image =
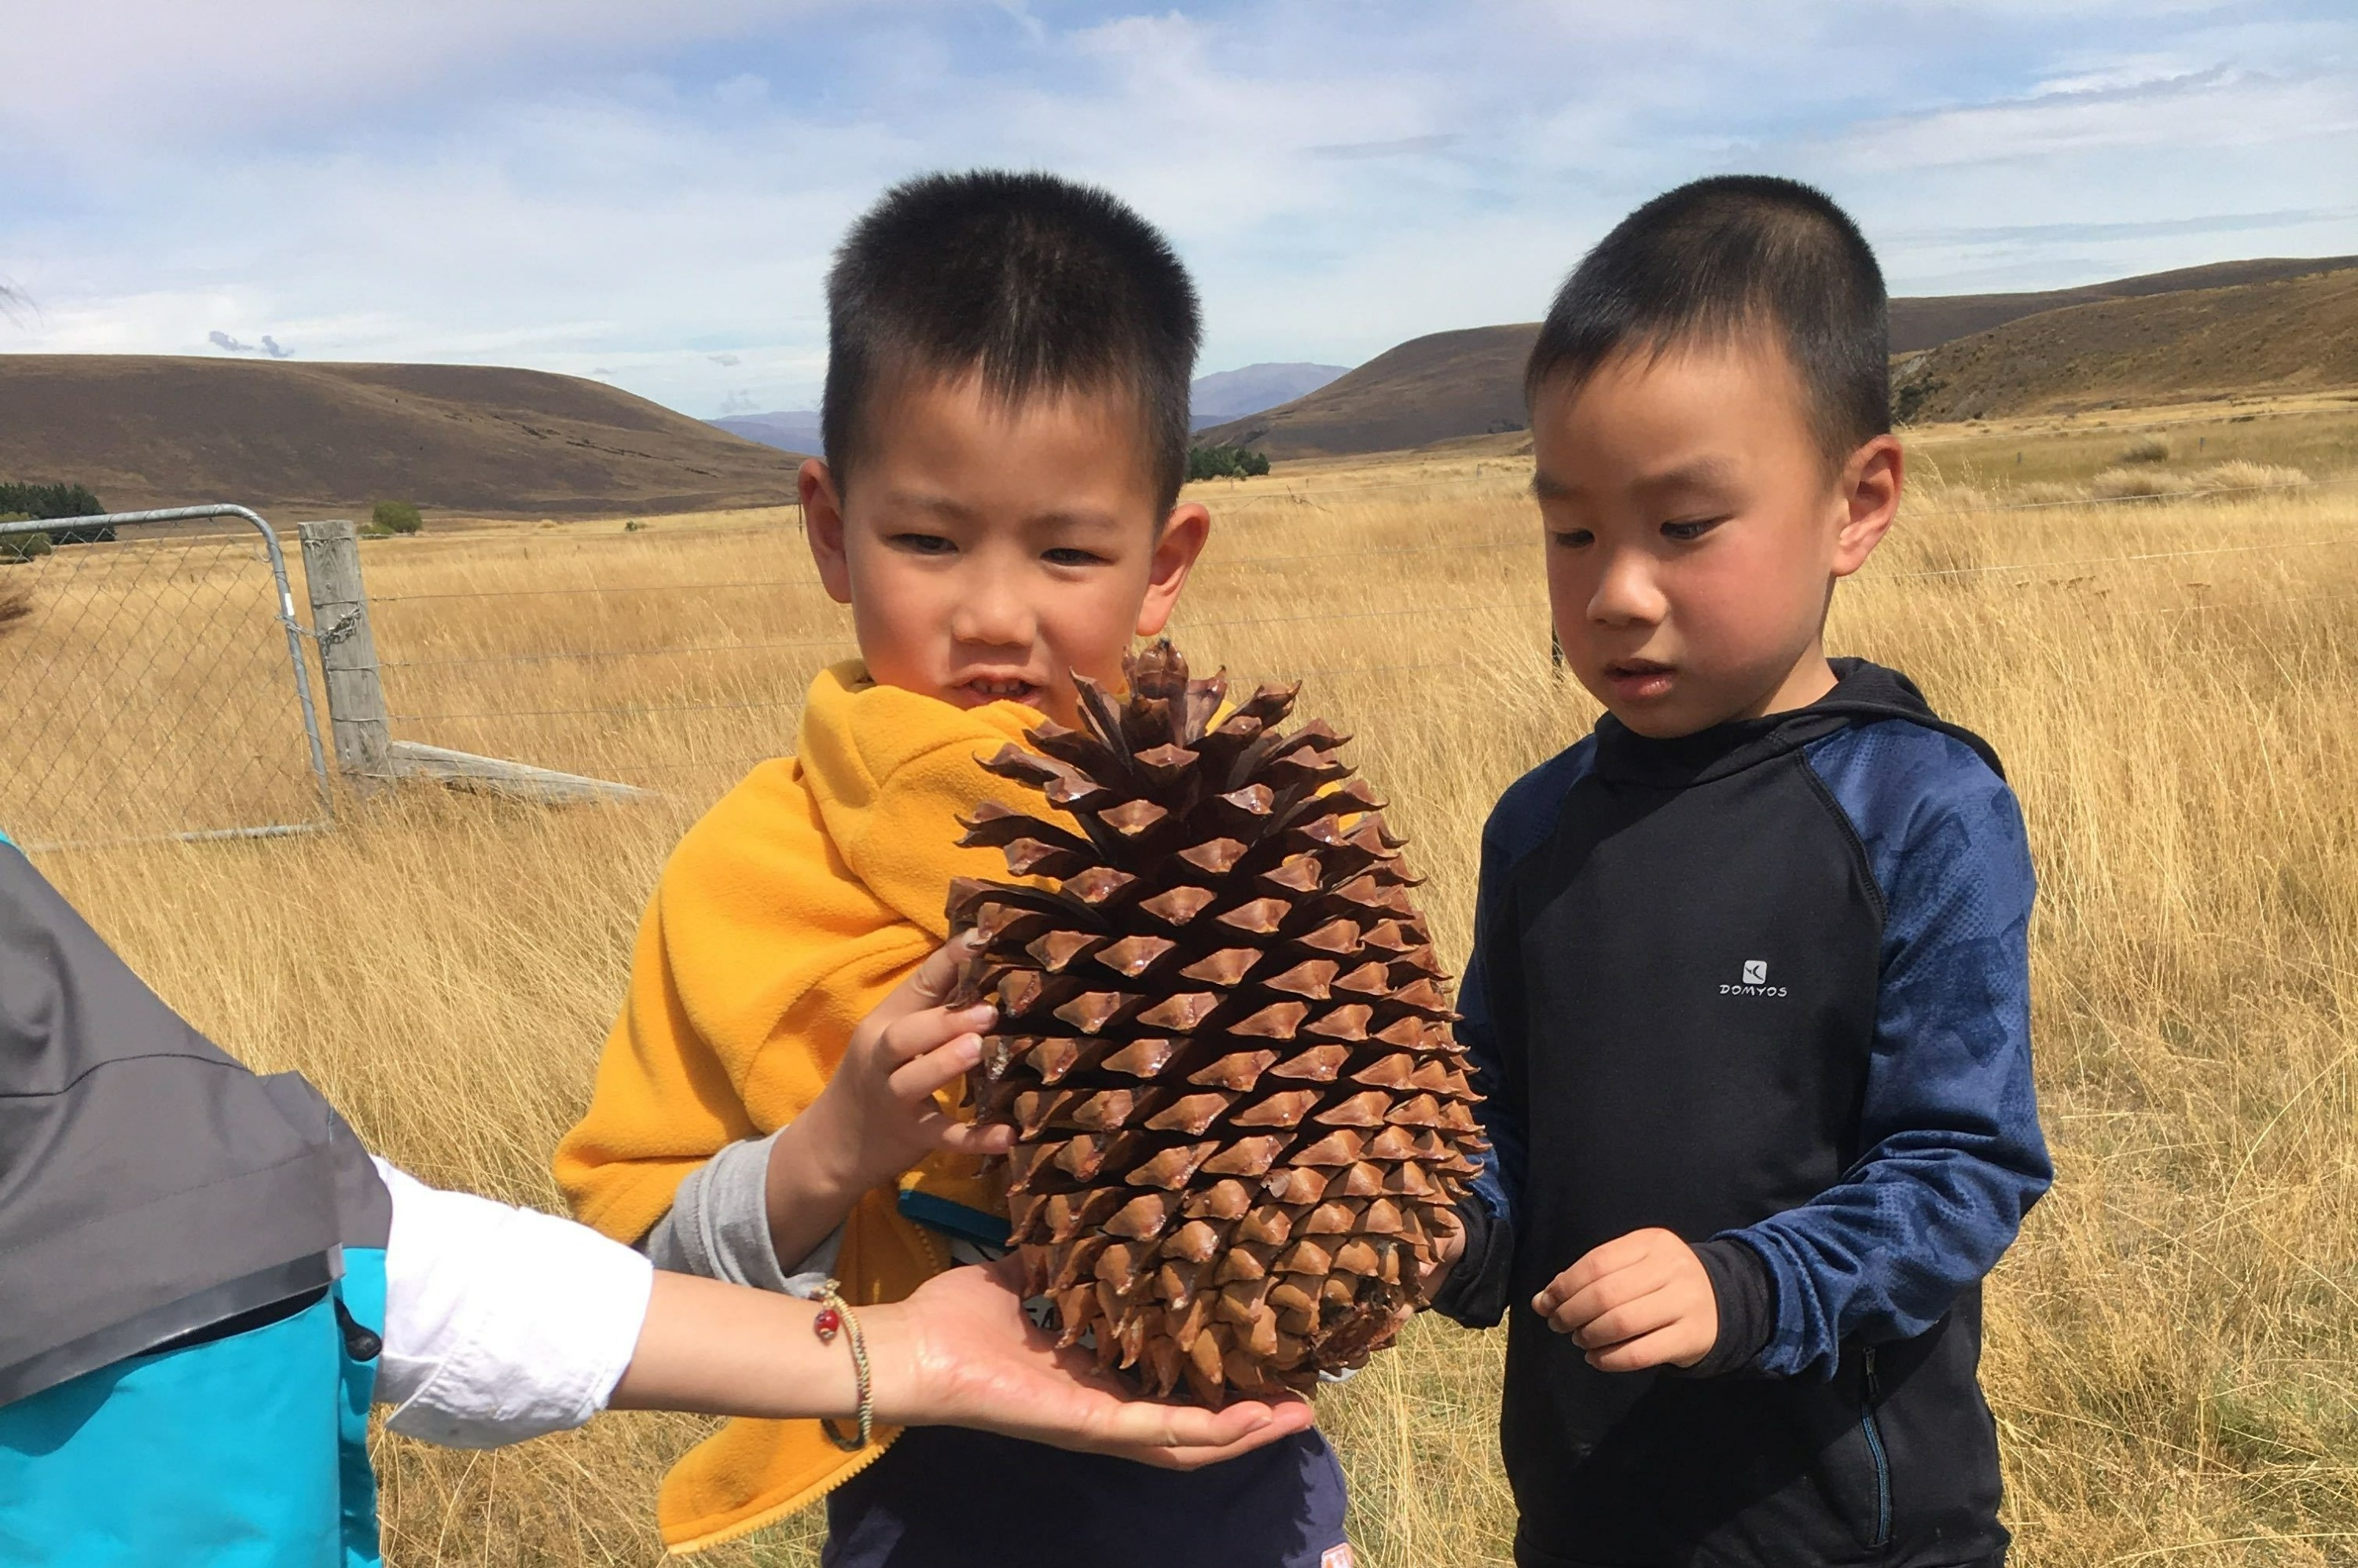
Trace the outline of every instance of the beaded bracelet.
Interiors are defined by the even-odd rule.
[[[838,1280],[827,1279],[817,1292],[822,1307],[813,1321],[814,1331],[823,1343],[831,1344],[838,1332],[847,1330],[855,1368],[858,1406],[856,1435],[847,1437],[837,1430],[833,1417],[820,1417],[821,1431],[838,1448],[853,1453],[870,1445],[873,1423],[872,1378],[862,1329],[849,1303],[841,1296]]]

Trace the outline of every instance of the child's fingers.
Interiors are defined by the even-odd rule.
[[[957,1041],[961,1036],[978,1035],[996,1022],[996,1011],[984,1003],[954,1011],[937,1008],[927,1009],[897,1020],[884,1030],[878,1043],[879,1057],[894,1069],[914,1062]]]
[[[951,994],[968,960],[979,947],[975,933],[966,930],[951,937],[945,945],[927,957],[894,993],[908,992],[918,1008],[937,1006]]]
[[[1560,1274],[1534,1298],[1533,1308],[1546,1317],[1553,1314],[1557,1309],[1582,1291],[1647,1256],[1652,1250],[1652,1233],[1640,1230],[1594,1248]]]
[[[980,1059],[981,1043],[979,1035],[963,1032],[905,1062],[888,1076],[887,1087],[893,1097],[914,1108],[921,1108],[938,1090],[964,1076]]]
[[[1610,1372],[1629,1372],[1681,1362],[1688,1357],[1680,1326],[1674,1323],[1637,1337],[1585,1352],[1585,1359],[1596,1369]]]
[[[1592,1314],[1568,1330],[1574,1341],[1587,1350],[1597,1350],[1634,1340],[1677,1322],[1681,1314],[1677,1296],[1667,1290],[1656,1289]]]
[[[1541,1315],[1551,1317],[1581,1293],[1626,1271],[1660,1261],[1665,1241],[1683,1247],[1672,1233],[1656,1228],[1633,1232],[1595,1247],[1551,1281],[1533,1298],[1533,1307]],[[1619,1300],[1637,1292],[1625,1285]],[[1595,1308],[1592,1307],[1583,1315],[1593,1315]]]
[[[1003,1154],[1012,1148],[1015,1139],[1015,1128],[1003,1123],[985,1126],[960,1121],[949,1117],[940,1117],[944,1125],[934,1131],[937,1146],[950,1152],[980,1156]]]
[[[924,960],[915,970],[882,1000],[861,1022],[853,1038],[872,1033],[889,1035],[896,1026],[914,1016],[939,1007],[953,991],[967,963],[975,950],[972,932],[959,934]]]
[[[1566,1303],[1563,1309],[1585,1322],[1591,1321],[1663,1290],[1672,1282],[1673,1271],[1666,1260],[1650,1257],[1622,1269],[1591,1285]]]

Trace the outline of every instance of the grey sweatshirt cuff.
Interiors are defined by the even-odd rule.
[[[764,1137],[741,1141],[725,1147],[682,1182],[672,1206],[640,1243],[640,1249],[657,1268],[782,1293],[814,1297],[834,1270],[843,1234],[839,1226],[790,1272],[782,1266],[772,1241],[766,1199],[766,1174],[776,1132]]]

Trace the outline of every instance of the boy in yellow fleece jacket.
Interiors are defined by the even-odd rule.
[[[579,1217],[677,1269],[784,1291],[836,1275],[853,1302],[894,1301],[947,1265],[1003,1249],[1008,1227],[979,1160],[1005,1144],[952,1115],[955,1078],[977,1059],[990,1009],[972,1010],[969,1035],[922,1056],[882,1035],[847,1052],[854,1024],[946,936],[944,905],[952,877],[1004,875],[996,851],[956,849],[958,817],[987,799],[1040,808],[979,762],[1046,716],[1076,720],[1076,673],[1115,685],[1130,639],[1160,632],[1207,535],[1206,509],[1180,504],[1199,314],[1192,283],[1161,235],[1109,195],[1043,175],[975,174],[921,178],[891,190],[850,232],[828,279],[830,355],[822,417],[828,459],[806,464],[799,480],[810,546],[830,594],[851,608],[861,655],[813,682],[795,757],[763,764],[688,833],[666,867],[638,937],[629,997],[605,1048],[591,1108],[559,1147],[555,1169]],[[1337,1568],[1348,1563],[1340,1469],[1314,1429],[1192,1476],[979,1433],[915,1429],[845,1454],[810,1423],[737,1422],[691,1453],[666,1478],[659,1509],[666,1541],[684,1550],[739,1536],[826,1496],[829,1568],[1091,1564]]]

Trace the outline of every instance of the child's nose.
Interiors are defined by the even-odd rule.
[[[1029,646],[1034,639],[1035,619],[1024,596],[997,574],[980,574],[959,598],[952,620],[952,633],[958,642],[995,647]]]
[[[1607,558],[1589,600],[1588,613],[1591,620],[1606,624],[1650,623],[1660,620],[1667,604],[1653,577],[1649,559],[1640,552],[1620,552]]]

